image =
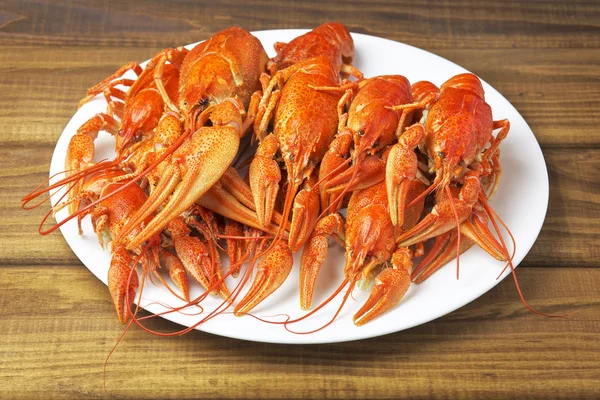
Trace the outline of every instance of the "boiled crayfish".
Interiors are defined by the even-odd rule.
[[[88,214],[96,215],[102,209],[112,222],[118,219],[119,229],[111,229],[112,250],[121,267],[110,271],[126,271],[123,265],[128,264],[128,270],[134,270],[140,258],[127,256],[153,251],[152,263],[159,264],[161,259],[173,277],[182,277],[181,265],[208,289],[220,277],[215,270],[218,252],[207,250],[206,245],[213,245],[214,237],[202,244],[197,237],[189,236],[190,231],[181,220],[181,215],[194,206],[195,201],[221,178],[235,157],[240,138],[252,124],[261,93],[259,76],[265,71],[268,58],[261,44],[254,36],[240,28],[231,28],[218,33],[189,51],[185,48],[167,49],[160,52],[143,69],[135,63],[129,63],[88,91],[81,104],[102,93],[110,104],[107,112],[96,115],[82,126],[69,144],[65,163],[66,177],[44,189],[34,191],[23,199],[23,206],[47,191],[63,187],[67,189],[68,199],[55,207],[54,212],[68,205],[70,216],[45,233],[49,233],[68,220]],[[93,163],[95,140],[101,129],[118,136],[115,161]],[[121,321],[127,320],[123,314],[123,296],[127,274],[111,272],[110,288]],[[90,177],[118,169],[102,189],[97,188],[95,197],[90,196],[85,184],[95,183]],[[160,252],[160,238],[164,232],[175,252]],[[139,76],[135,81],[121,77],[130,68]],[[127,94],[118,89],[117,85],[131,86]],[[125,216],[121,211],[127,200],[131,200]],[[221,283],[219,293],[225,297],[229,294]],[[100,236],[105,224],[94,224]],[[188,298],[187,288],[180,284],[183,297]],[[89,204],[81,210],[79,205],[84,200]]]
[[[292,255],[304,247],[300,269],[300,308],[309,309],[320,268],[326,259],[330,237],[346,249],[345,278],[329,299],[302,317],[286,321],[285,325],[301,321],[316,312],[346,287],[343,305],[358,282],[376,281],[369,298],[353,319],[360,326],[399,304],[412,282],[418,283],[476,243],[497,260],[512,261],[497,225],[499,218],[487,202],[498,187],[501,174],[499,146],[511,127],[507,120],[494,121],[479,78],[472,74],[456,75],[439,87],[425,81],[412,84],[401,74],[365,78],[353,65],[354,43],[347,29],[339,23],[326,23],[288,43],[275,43],[276,56],[269,60],[259,40],[241,28],[226,29],[192,48],[168,48],[155,55],[144,68],[136,63],[127,64],[88,91],[81,105],[102,94],[107,102],[107,110],[92,117],[78,129],[67,149],[64,178],[23,198],[23,206],[47,191],[64,188],[67,194],[51,211],[68,208],[69,217],[43,233],[49,233],[68,220],[90,215],[101,246],[108,235],[113,256],[108,272],[110,292],[120,321],[137,320],[131,308],[138,286],[142,287],[146,277],[157,277],[178,297],[190,303],[169,313],[200,303],[205,296],[189,300],[188,273],[210,293],[221,295],[225,309],[233,304],[235,315],[246,315],[282,285],[293,269]],[[257,146],[245,178],[233,166],[242,137],[252,130]],[[95,140],[102,129],[116,137],[115,160],[94,162]],[[223,280],[230,275],[237,277],[244,262],[249,264],[237,288],[230,292]],[[224,238],[231,265],[223,271],[218,248]],[[239,302],[235,300],[255,267],[256,275],[247,294]],[[158,271],[165,267],[180,294],[170,289]],[[218,315],[224,308],[216,309],[197,324]],[[138,78],[124,78],[130,69]],[[142,266],[141,285],[136,267]],[[497,235],[487,227],[491,220]]]

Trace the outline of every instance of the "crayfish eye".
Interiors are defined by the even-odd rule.
[[[438,151],[438,156],[442,159],[446,158],[445,157],[445,153],[440,151],[439,153]]]
[[[357,133],[359,137],[363,137],[365,133],[365,131],[363,130],[359,130]]]
[[[199,102],[200,105],[202,106],[206,106],[208,104],[209,100],[206,98],[202,98]]]
[[[373,144],[373,148],[377,148],[379,145],[378,141],[375,141]]]

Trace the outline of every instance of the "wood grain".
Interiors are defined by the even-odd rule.
[[[529,1],[517,2],[477,1],[357,1],[258,1],[166,2],[158,0],[131,2],[74,0],[67,2],[6,0],[0,3],[0,276],[0,398],[103,398],[109,396],[127,398],[303,398],[600,398],[599,240],[600,236],[600,113],[600,2]],[[240,341],[197,332],[178,338],[158,338],[134,329],[129,332],[110,361],[107,371],[108,394],[103,391],[102,364],[123,329],[117,321],[105,286],[83,267],[59,233],[40,237],[36,227],[45,210],[22,211],[19,199],[46,178],[55,142],[87,89],[129,60],[144,61],[162,48],[200,41],[217,31],[236,24],[250,30],[312,27],[329,20],[344,22],[351,30],[396,40],[431,51],[474,71],[508,98],[529,123],[544,151],[550,178],[550,203],[543,231],[517,271],[528,300],[543,312],[560,313],[577,311],[565,319],[544,319],[524,309],[509,279],[471,304],[436,321],[402,332],[360,342],[307,346],[273,345]],[[168,332],[176,326],[158,319],[151,326]]]
[[[522,262],[522,266],[536,266],[597,267],[600,254],[597,244],[600,240],[600,155],[600,149],[580,150],[572,150],[549,149],[544,152],[549,172],[550,188],[550,198],[548,214],[540,235],[532,250]],[[20,198],[46,178],[54,145],[17,148],[11,146],[8,151],[0,147],[0,158],[6,161],[6,166],[2,173],[5,187],[9,189],[0,193],[0,210],[4,216],[4,228],[0,233],[0,241],[6,246],[4,251],[0,256],[0,265],[28,264],[38,262],[48,265],[80,265],[79,261],[70,250],[59,233],[41,237],[35,237],[37,227],[47,210],[47,206],[25,212],[20,207]]]
[[[155,47],[169,46],[175,43],[195,41],[235,24],[242,25],[249,30],[308,27],[330,20],[336,20],[345,24],[353,31],[386,37],[425,48],[469,48],[474,49],[497,48],[505,49],[524,48],[597,48],[600,44],[598,21],[600,14],[600,6],[595,1],[581,1],[577,3],[566,3],[559,0],[530,2],[519,4],[489,0],[479,2],[425,1],[417,5],[411,1],[375,1],[367,5],[359,0],[284,2],[255,1],[251,4],[238,0],[199,2],[183,1],[166,5],[160,0],[146,1],[142,7],[133,2],[75,1],[69,3],[40,1],[32,2],[10,0],[4,2],[2,17],[3,41],[7,44],[29,45],[37,43],[52,46]]]
[[[529,397],[570,398],[581,396],[600,397],[600,387],[597,380],[600,375],[600,301],[597,295],[600,273],[598,269],[523,269],[518,272],[531,305],[550,312],[578,311],[567,319],[552,319],[540,317],[524,309],[518,299],[513,283],[508,278],[491,292],[451,315],[416,328],[374,339],[338,344],[295,346],[254,343],[224,338],[199,332],[176,338],[158,338],[133,329],[127,334],[110,361],[107,371],[107,386],[110,394],[125,398],[158,396],[172,398],[238,397],[249,398],[313,397],[320,398],[358,397],[363,398],[403,397],[430,398],[434,397],[505,398],[521,392]],[[114,317],[106,287],[83,268],[50,267],[41,275],[37,266],[15,266],[9,269],[0,269],[0,281],[5,282],[0,306],[4,311],[0,317],[3,333],[0,337],[0,397],[26,397],[50,395],[54,398],[103,397],[103,362],[123,329]],[[151,327],[167,331],[175,328],[172,324],[158,319]],[[10,306],[19,303],[18,310]]]

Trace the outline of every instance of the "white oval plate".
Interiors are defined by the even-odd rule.
[[[201,325],[198,329],[218,335],[247,340],[277,343],[331,343],[368,338],[399,331],[430,321],[454,311],[484,294],[501,281],[496,279],[505,264],[495,260],[479,248],[474,247],[461,256],[461,279],[457,280],[453,262],[443,268],[422,284],[412,286],[399,305],[389,312],[364,326],[358,327],[353,324],[352,316],[368,297],[369,291],[356,289],[335,322],[319,332],[303,335],[289,333],[283,326],[263,323],[249,316],[238,317],[225,313]],[[517,265],[531,248],[538,235],[544,221],[549,196],[547,171],[541,150],[532,131],[516,109],[495,89],[483,81],[487,102],[492,106],[494,120],[508,118],[511,123],[511,129],[507,139],[501,144],[503,174],[500,186],[491,204],[511,229],[518,245],[514,260]],[[398,42],[360,34],[353,34],[356,48],[355,65],[368,77],[384,74],[403,74],[412,82],[427,80],[439,85],[455,74],[466,72],[464,68],[431,53]],[[84,235],[78,236],[75,220],[65,224],[61,230],[67,242],[86,267],[106,285],[110,254],[99,247],[88,216],[84,222]],[[298,275],[299,253],[295,257],[294,269],[284,284],[265,301],[252,311],[256,315],[265,317],[284,313],[296,317],[304,315],[299,306]],[[50,176],[63,170],[67,145],[79,126],[96,113],[106,110],[104,99],[99,96],[76,112],[58,140],[51,164]],[[313,303],[318,304],[329,296],[343,279],[344,253],[338,246],[331,246],[328,258],[319,277]],[[158,302],[175,306],[183,304],[165,289],[147,283],[140,304],[150,312],[157,313],[165,310]],[[289,327],[296,331],[307,331],[323,325],[331,319],[341,300],[339,296],[326,307],[308,319]],[[255,32],[270,56],[274,56],[273,45],[275,41],[289,41],[307,30],[272,30]],[[97,159],[114,156],[112,137],[102,132],[97,142]],[[163,317],[182,325],[190,326],[199,320],[197,316],[170,313]],[[202,305],[209,311],[221,303],[218,298],[211,296]],[[203,293],[199,284],[192,284],[191,298]],[[228,287],[233,288],[237,280],[228,278]],[[64,210],[57,217],[61,221],[66,215]],[[503,278],[511,271],[506,271]]]

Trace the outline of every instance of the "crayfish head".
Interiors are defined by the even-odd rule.
[[[180,85],[179,100],[179,108],[184,115],[188,115],[193,108],[201,107],[203,109],[212,104],[217,103],[226,98],[231,96],[231,94],[236,92],[236,83],[233,75],[230,71],[230,67],[225,59],[214,57],[207,57],[194,65],[194,70],[187,75],[193,78]]]
[[[210,102],[210,97],[206,93],[206,88],[202,85],[194,85],[189,88],[186,93],[182,93],[179,109],[184,116],[189,116],[193,110],[202,111],[205,109]]]
[[[407,114],[405,110],[394,108],[402,105],[412,103],[409,81],[405,77],[398,75],[385,75],[369,79],[364,83],[359,84],[360,89],[354,98],[348,111],[348,127],[355,132],[354,138],[355,148],[365,152],[373,153],[387,146],[395,141],[398,126],[400,122],[403,129],[412,118],[412,111]]]
[[[476,127],[468,120],[464,122],[460,129],[457,129],[458,118],[450,118],[444,125],[440,127],[434,135],[427,135],[427,151],[435,166],[436,174],[443,174],[442,181],[447,183],[453,178],[456,171],[461,171],[463,166],[470,165],[475,155],[476,145]]]
[[[155,90],[141,90],[128,104],[124,113],[121,126],[122,130],[120,134],[123,144],[125,144],[151,132],[157,127],[158,122],[164,111],[164,102],[160,94]]]
[[[370,115],[366,115],[364,119],[359,116],[350,119],[348,124],[351,129],[353,136],[355,154],[364,153],[365,156],[368,153],[373,153],[378,149],[381,144],[381,140],[385,130],[392,125],[391,118],[381,118],[375,119]]]

